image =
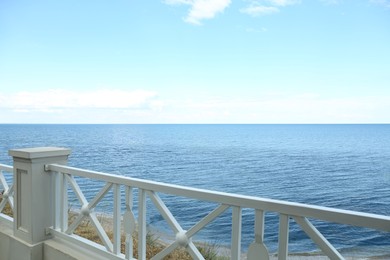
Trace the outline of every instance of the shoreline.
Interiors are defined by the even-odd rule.
[[[390,251],[389,247],[381,246],[374,246],[370,247],[362,247],[339,249],[340,254],[342,254],[345,259],[352,260],[381,260],[390,259]],[[317,260],[321,260],[330,259],[325,254],[318,250],[319,251],[303,252],[292,252],[288,254],[289,259],[296,260],[311,260],[309,259]],[[158,242],[165,246],[167,246],[173,242],[174,242],[174,236],[163,232],[156,227],[152,226],[148,226],[148,231],[150,231],[152,235],[154,235]],[[211,243],[200,240],[192,240],[196,244],[202,245],[202,244],[214,246],[218,253],[218,256],[225,257],[230,257],[230,247],[216,243],[211,242]],[[270,259],[274,260],[278,260],[277,252],[269,252]],[[247,260],[247,252],[242,250],[241,255],[241,260]],[[383,250],[388,249],[385,251]]]

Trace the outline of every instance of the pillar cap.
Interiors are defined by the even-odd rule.
[[[71,152],[71,150],[67,148],[55,147],[37,147],[35,148],[31,148],[15,149],[9,150],[9,155],[13,157],[28,159],[33,159],[49,157],[66,156],[68,156]]]

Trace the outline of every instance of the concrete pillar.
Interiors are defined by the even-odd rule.
[[[46,228],[53,226],[54,212],[53,202],[54,198],[54,183],[52,175],[44,169],[45,164],[66,164],[71,149],[52,147],[14,149],[9,151],[9,155],[13,157],[14,163],[15,206],[14,217],[14,236],[29,244],[34,245],[51,237],[46,231]]]

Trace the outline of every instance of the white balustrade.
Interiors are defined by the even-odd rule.
[[[241,244],[242,210],[246,208],[254,209],[255,217],[254,235],[255,239],[249,246],[247,256],[249,260],[260,259],[269,259],[269,252],[264,242],[265,212],[275,212],[279,214],[279,238],[278,259],[288,259],[289,225],[291,221],[295,221],[310,238],[315,242],[325,255],[332,259],[343,259],[343,257],[315,227],[307,218],[311,218],[355,226],[364,227],[390,232],[390,217],[386,216],[331,208],[303,204],[227,193],[174,185],[75,168],[54,163],[45,165],[45,171],[53,177],[54,196],[53,207],[54,222],[52,227],[47,228],[48,233],[74,243],[77,243],[87,249],[98,253],[109,259],[134,259],[133,244],[133,236],[138,230],[138,259],[146,259],[147,215],[146,201],[148,197],[175,235],[174,241],[151,259],[162,259],[178,247],[185,248],[193,259],[204,259],[192,239],[200,230],[230,208],[232,212],[231,259],[241,259]],[[160,193],[216,203],[216,207],[188,230],[184,230],[159,195]],[[110,239],[98,218],[95,209],[107,193],[112,190],[113,195],[112,230],[114,238]],[[73,234],[84,219],[89,219],[103,243],[102,246]],[[88,201],[75,178],[85,178],[104,182],[103,186],[92,199]],[[6,200],[13,207],[13,185],[8,184],[5,180],[3,172],[12,172],[12,167],[0,164],[0,181],[4,189],[4,198],[0,205],[0,213],[4,206]],[[80,204],[77,217],[68,225],[68,202],[69,192],[73,192]],[[138,190],[138,219],[136,220],[133,210],[134,190]],[[122,241],[125,245],[125,253],[121,254],[121,247]],[[121,232],[124,232],[125,241],[122,240]],[[125,194],[125,199],[121,196],[123,189]],[[124,203],[124,212],[120,211]]]
[[[91,209],[95,207],[98,201],[107,190],[115,186],[117,190],[114,194],[119,194],[119,186],[125,187],[126,193],[126,209],[123,218],[126,235],[126,252],[125,256],[114,250],[109,242],[104,243],[107,251],[126,259],[132,259],[132,235],[135,230],[135,218],[132,210],[133,190],[138,189],[138,259],[146,259],[146,198],[148,197],[176,235],[175,240],[162,251],[151,259],[162,259],[178,247],[184,247],[194,259],[204,259],[192,241],[192,237],[205,227],[209,223],[219,216],[229,208],[232,208],[232,232],[231,259],[241,259],[241,243],[242,209],[247,208],[255,209],[255,240],[249,247],[247,255],[248,259],[269,259],[269,254],[264,242],[264,218],[265,212],[275,212],[279,213],[280,222],[279,227],[279,240],[278,259],[287,259],[288,255],[289,223],[292,219],[301,226],[303,231],[316,243],[323,253],[333,259],[344,259],[341,255],[317,229],[309,222],[308,217],[338,223],[371,228],[390,232],[390,217],[379,215],[296,203],[213,191],[168,184],[92,171],[79,169],[60,165],[52,164],[47,166],[48,170],[68,176],[68,180],[79,199]],[[157,193],[162,193],[218,203],[216,208],[187,231],[181,227],[161,198]],[[89,203],[85,201],[80,190],[70,176],[77,176],[106,182],[106,184],[94,199]],[[120,216],[118,211],[121,203],[118,195],[114,195],[114,232],[118,237],[119,231],[118,225]],[[113,247],[118,249],[121,238],[117,237],[113,242]],[[105,233],[99,226],[95,224],[98,233]],[[70,230],[66,233],[71,234],[74,229]],[[79,221],[73,225],[76,227]]]

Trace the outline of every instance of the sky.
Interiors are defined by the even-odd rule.
[[[251,123],[255,124],[282,123],[390,123],[390,0],[131,0],[68,0],[48,1],[0,0],[0,123],[108,123],[142,124],[189,123]]]

